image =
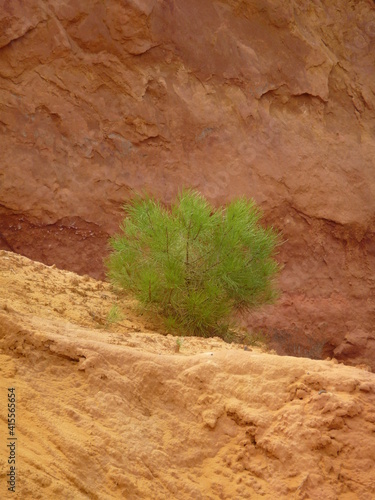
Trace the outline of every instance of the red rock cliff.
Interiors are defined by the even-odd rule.
[[[121,206],[134,190],[146,189],[168,202],[182,185],[195,187],[217,204],[239,195],[252,196],[263,207],[267,221],[282,230],[286,241],[278,255],[285,266],[281,279],[283,297],[277,305],[249,317],[250,326],[265,329],[287,352],[316,356],[329,354],[375,365],[375,235],[375,3],[369,0],[295,1],[269,0],[139,0],[117,1],[0,0],[0,191],[0,246],[41,261],[95,276],[102,276],[107,236],[115,231],[121,218]]]

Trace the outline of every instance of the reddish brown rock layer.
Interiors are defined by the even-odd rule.
[[[322,2],[267,0],[260,1],[144,0],[114,1],[26,2],[0,0],[0,152],[1,247],[70,269],[99,276],[103,271],[101,260],[106,252],[106,236],[116,231],[121,215],[121,206],[134,190],[147,189],[168,202],[182,185],[195,187],[217,204],[239,195],[253,196],[263,208],[267,219],[283,231],[286,242],[280,251],[280,260],[286,265],[280,282],[284,293],[279,305],[252,316],[250,326],[264,329],[290,352],[322,351],[375,364],[375,350],[373,346],[375,245],[375,143],[375,5],[371,0]]]

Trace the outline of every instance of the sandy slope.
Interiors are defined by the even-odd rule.
[[[1,443],[0,498],[39,499],[213,499],[371,499],[375,497],[375,375],[367,371],[334,363],[271,355],[256,350],[246,351],[216,339],[185,338],[180,354],[175,352],[176,339],[153,332],[151,324],[134,314],[134,305],[122,298],[121,307],[125,316],[120,325],[106,325],[106,316],[115,297],[107,284],[39,264],[14,254],[0,251],[0,409]],[[6,398],[8,386],[15,386],[17,397],[17,493],[11,495],[6,492],[7,457]]]

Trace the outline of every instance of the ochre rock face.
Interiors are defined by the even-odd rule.
[[[65,1],[0,1],[0,242],[2,247],[50,264],[101,277],[108,235],[115,233],[122,216],[122,204],[136,191],[147,190],[168,203],[183,185],[196,188],[217,205],[240,195],[252,196],[264,210],[266,221],[282,231],[284,242],[278,257],[284,268],[279,282],[283,293],[279,303],[247,318],[248,326],[267,332],[280,351],[316,357],[333,354],[345,360],[363,361],[375,367],[374,316],[375,224],[375,3],[369,0],[356,1],[260,0],[193,0]]]
[[[226,343],[218,338],[187,337],[183,339],[158,333],[160,327],[151,317],[136,315],[136,302],[123,297],[120,301],[109,284],[42,264],[7,251],[0,251],[0,385],[5,402],[7,393],[15,398],[16,428],[5,424],[14,409],[0,403],[0,418],[5,434],[15,433],[15,499],[134,500],[292,500],[372,500],[375,496],[375,374],[358,367],[345,366],[332,359],[321,361],[263,353],[259,348]],[[3,477],[0,483],[0,499],[12,499],[7,489],[10,449],[4,444],[0,450]],[[116,300],[118,311],[116,323],[110,313]]]

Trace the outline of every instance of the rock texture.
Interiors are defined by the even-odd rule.
[[[149,190],[167,203],[182,186],[195,187],[216,203],[223,203],[237,195],[252,196],[263,207],[267,221],[283,231],[285,242],[278,257],[285,266],[281,279],[283,298],[277,306],[247,318],[250,327],[264,330],[279,349],[291,354],[336,355],[342,359],[364,361],[375,367],[374,314],[375,226],[375,6],[372,0],[293,1],[271,0],[174,0],[42,1],[0,0],[0,242],[2,247],[36,259],[97,277],[103,276],[102,258],[106,252],[106,238],[117,229],[123,202],[137,190]]]
[[[256,349],[245,351],[216,339],[185,338],[179,353],[175,353],[176,337],[159,335],[153,326],[135,315],[130,301],[116,297],[106,283],[48,267],[2,250],[0,257],[0,379],[2,402],[6,401],[6,388],[16,387],[17,455],[16,498],[135,499],[177,500],[290,499],[347,499],[372,500],[375,495],[375,374],[329,361],[318,361],[265,354]],[[7,450],[1,446],[0,496],[6,499]],[[115,299],[123,315],[118,325],[108,324],[108,312]],[[6,426],[6,408],[4,404],[0,406],[1,426]]]

